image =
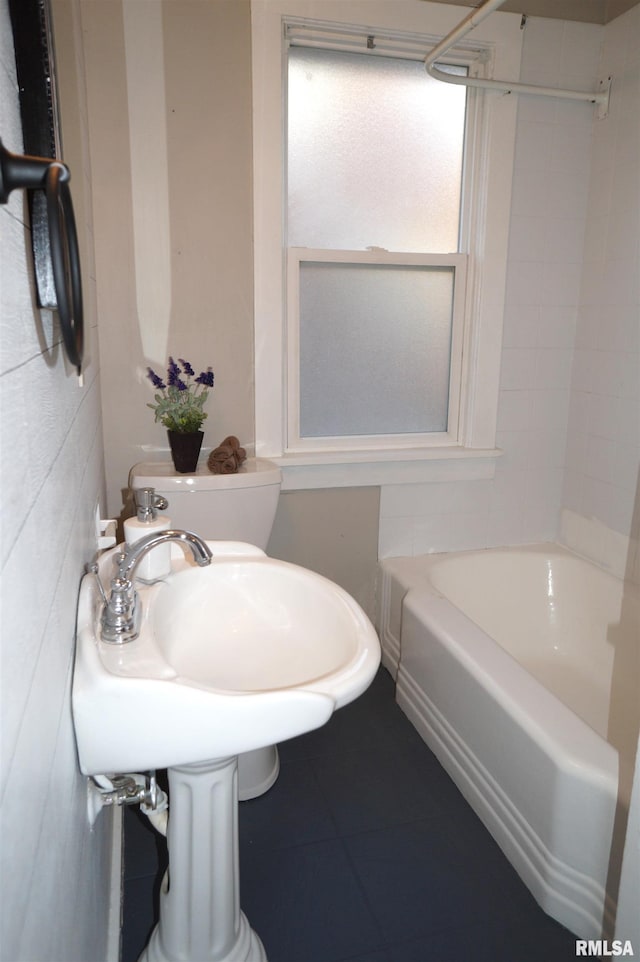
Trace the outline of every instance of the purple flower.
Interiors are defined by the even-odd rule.
[[[197,383],[207,387],[212,388],[214,384],[214,375],[210,366],[206,372],[201,372],[199,376],[195,379]]]
[[[155,403],[146,405],[154,411],[156,421],[161,423],[169,430],[181,433],[190,433],[200,430],[207,415],[203,408],[208,393],[206,389],[213,387],[214,375],[211,366],[194,379],[194,370],[191,364],[183,358],[178,358],[178,364],[173,357],[169,357],[165,379],[166,383],[151,368],[147,368],[147,375],[155,386],[161,393],[155,395]]]
[[[149,366],[147,369],[147,375],[157,389],[165,389],[166,386],[162,380]]]
[[[168,378],[168,385],[171,386],[177,385],[177,382],[182,371],[181,370],[172,357],[169,357],[169,361],[167,370]]]

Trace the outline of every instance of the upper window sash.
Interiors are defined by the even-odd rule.
[[[462,188],[465,145],[474,142],[473,111],[467,111],[467,88],[442,83],[427,76],[423,64],[397,56],[373,57],[366,53],[298,46],[288,51],[287,138],[288,246],[357,250],[381,249],[412,252],[445,252],[461,250],[461,226],[467,219],[462,208],[469,198]],[[447,67],[459,75],[466,75],[466,67]]]

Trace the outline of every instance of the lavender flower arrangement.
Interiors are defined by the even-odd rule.
[[[207,388],[213,388],[214,376],[211,366],[196,377],[194,370],[189,362],[179,357],[178,364],[169,356],[166,382],[150,368],[147,368],[147,375],[159,393],[155,393],[155,404],[147,404],[155,413],[155,420],[160,422],[170,431],[186,434],[199,431],[204,420],[207,416],[203,409],[208,393]]]

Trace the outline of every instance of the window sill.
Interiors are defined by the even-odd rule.
[[[281,468],[283,478],[282,491],[318,488],[380,485],[488,479],[494,476],[496,459],[503,453],[498,449],[473,449],[456,446],[415,449],[361,450],[286,454],[280,457],[268,457]]]

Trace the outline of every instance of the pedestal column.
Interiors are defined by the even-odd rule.
[[[169,855],[169,868],[162,884],[160,898],[160,919],[139,962],[268,962],[263,946],[240,909],[239,894],[237,757],[169,769],[170,807],[167,836]]]

